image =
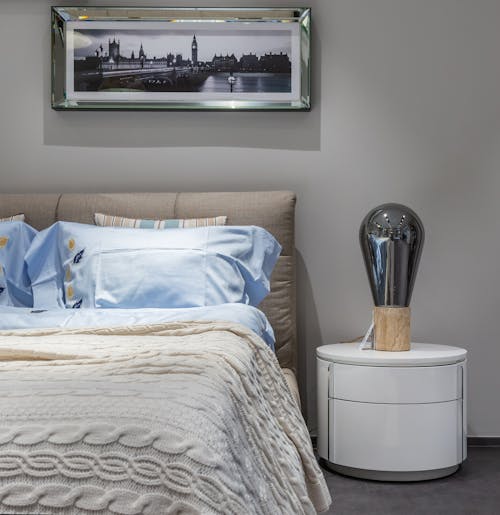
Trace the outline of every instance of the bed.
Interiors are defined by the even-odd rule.
[[[274,330],[275,354],[239,316],[205,315],[194,321],[184,319],[140,318],[133,324],[95,324],[89,321],[79,327],[46,323],[37,328],[0,331],[0,512],[11,513],[260,513],[312,513],[328,509],[331,499],[312,451],[307,430],[300,413],[298,389],[295,377],[296,353],[294,226],[295,196],[289,191],[232,193],[22,194],[0,194],[0,218],[19,212],[25,213],[27,223],[40,231],[59,220],[91,224],[96,211],[132,218],[193,218],[226,215],[228,226],[262,226],[278,240],[283,248],[272,275],[270,293],[259,306]],[[4,311],[4,317],[17,316],[14,308]],[[29,313],[42,319],[49,320],[45,313]]]

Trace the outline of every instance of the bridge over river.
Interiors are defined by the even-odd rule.
[[[111,66],[105,65],[96,69],[95,67],[90,69],[83,67],[79,70],[75,65],[74,84],[75,91],[93,91],[115,89],[162,91],[197,91],[209,75],[208,71],[195,67],[186,66],[182,67],[169,67],[159,63],[154,65],[149,64],[143,66],[125,67],[118,65]]]

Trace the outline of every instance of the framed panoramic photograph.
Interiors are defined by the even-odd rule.
[[[78,109],[151,110],[155,109],[242,110],[310,110],[310,32],[311,14],[309,8],[246,8],[234,9],[212,8],[52,7],[52,107],[57,110]]]

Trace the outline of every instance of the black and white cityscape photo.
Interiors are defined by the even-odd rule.
[[[292,91],[292,39],[290,31],[278,30],[159,30],[129,29],[125,30],[83,29],[74,29],[73,36],[74,92],[142,92],[146,93],[193,92],[204,94],[225,93],[231,94],[288,93]]]

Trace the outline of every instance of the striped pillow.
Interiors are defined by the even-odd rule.
[[[191,228],[211,226],[222,226],[226,224],[227,216],[220,216],[203,218],[183,219],[150,220],[148,219],[135,219],[102,214],[103,213],[94,213],[94,219],[95,225],[100,226],[122,227],[133,228],[163,229],[178,228]]]
[[[25,217],[24,213],[22,213],[8,217],[2,218],[0,218],[0,222],[4,222],[19,221],[23,222],[25,221]]]

